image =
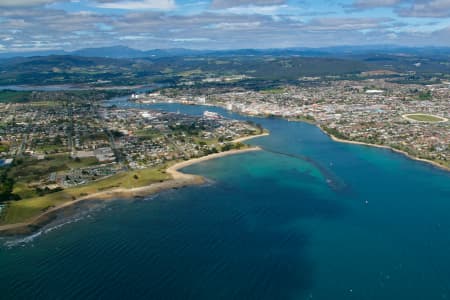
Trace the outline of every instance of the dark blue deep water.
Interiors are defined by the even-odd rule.
[[[235,155],[190,166],[184,171],[206,176],[211,181],[207,185],[169,191],[148,199],[131,201],[117,201],[101,205],[60,228],[44,230],[40,235],[22,240],[4,240],[0,250],[0,299],[333,299],[450,299],[450,178],[449,173],[386,150],[333,142],[315,126],[276,119],[254,119],[272,132],[270,136],[253,140],[249,143],[261,146],[264,151]],[[201,115],[205,107],[173,105],[152,105],[157,108]],[[248,119],[237,115],[229,115],[221,109],[207,108],[234,118]]]

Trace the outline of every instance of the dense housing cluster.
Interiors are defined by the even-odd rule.
[[[380,78],[352,81],[345,80],[333,81],[323,81],[319,78],[303,78],[299,84],[282,86],[278,88],[259,91],[230,88],[224,86],[192,88],[183,87],[181,92],[174,88],[142,96],[136,101],[147,102],[176,102],[218,105],[244,114],[265,116],[272,115],[293,119],[315,122],[325,130],[337,137],[344,139],[389,146],[406,152],[417,157],[430,159],[447,166],[450,164],[450,124],[447,120],[450,116],[450,83],[444,82],[427,85],[396,83],[385,78]],[[420,122],[403,117],[413,113],[420,113],[438,117],[439,122],[426,121]]]
[[[91,182],[133,169],[143,169],[157,166],[169,161],[202,156],[244,146],[230,142],[237,138],[258,133],[259,129],[253,124],[227,119],[217,114],[207,112],[201,117],[143,109],[126,109],[104,106],[101,102],[85,100],[47,100],[26,103],[0,103],[0,160],[2,164],[2,182],[12,181],[5,189],[10,191],[2,196],[2,200],[9,200],[11,195],[18,198],[28,198]]]

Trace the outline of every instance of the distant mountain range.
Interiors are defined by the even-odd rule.
[[[52,51],[22,52],[10,52],[0,53],[0,58],[24,57],[57,55],[70,55],[86,57],[128,58],[146,58],[153,57],[157,58],[183,56],[259,56],[263,55],[278,56],[294,56],[317,57],[348,57],[364,55],[373,55],[377,54],[382,55],[430,55],[450,57],[450,47],[422,47],[418,48],[387,45],[369,46],[342,46],[319,48],[297,48],[275,49],[248,49],[226,50],[196,50],[180,48],[164,49],[157,49],[145,51],[135,49],[124,46],[101,47],[97,48],[89,48],[73,51],[56,50]]]
[[[198,81],[208,77],[220,77],[226,75],[244,75],[252,79],[246,80],[248,84],[261,85],[260,81],[297,81],[300,77],[342,76],[350,79],[363,72],[374,71],[390,72],[390,74],[413,74],[415,82],[441,74],[450,74],[450,49],[442,48],[423,48],[419,49],[405,48],[388,48],[375,50],[362,47],[343,47],[316,49],[278,49],[260,50],[248,49],[224,51],[203,51],[180,49],[141,51],[125,47],[111,47],[107,48],[85,49],[73,52],[42,53],[38,56],[22,57],[0,58],[0,85],[23,85],[82,84],[135,85],[152,83],[169,84],[192,80]]]

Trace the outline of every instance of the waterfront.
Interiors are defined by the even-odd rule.
[[[82,219],[42,235],[26,243],[8,244],[0,249],[0,267],[6,271],[0,277],[3,296],[8,299],[37,297],[42,298],[121,298],[132,295],[136,298],[171,299],[442,299],[450,298],[450,264],[447,258],[450,247],[450,202],[450,174],[424,163],[414,161],[388,150],[338,143],[331,140],[315,126],[278,119],[249,118],[228,113],[221,108],[207,108],[233,118],[250,119],[261,124],[271,132],[270,136],[248,142],[265,150],[200,163],[186,168],[185,172],[202,175],[211,180],[211,184],[165,192],[152,199],[129,202],[121,201],[105,204],[104,208],[83,215]],[[151,107],[200,115],[205,107],[159,104]],[[112,103],[131,106],[136,105],[124,101]]]

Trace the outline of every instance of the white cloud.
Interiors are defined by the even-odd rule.
[[[320,31],[358,31],[370,29],[378,29],[383,27],[387,25],[386,23],[393,20],[386,18],[315,18],[306,24],[305,29],[309,30]]]
[[[289,6],[285,5],[279,5],[263,6],[259,6],[252,5],[248,6],[242,6],[226,8],[226,9],[219,11],[219,13],[226,14],[248,15],[261,15],[276,16],[281,11],[279,10],[285,9]]]
[[[410,7],[406,8],[399,8],[397,11],[400,16],[407,17],[420,17],[437,18],[450,17],[450,0],[427,0],[419,1],[421,0],[416,0]]]
[[[299,14],[284,15],[289,9],[274,10],[284,4],[277,6],[250,6],[251,9],[264,9],[265,13],[237,13],[242,7],[214,10],[193,14],[180,14],[181,5],[175,13],[153,9],[130,11],[113,14],[101,10],[69,12],[48,7],[18,8],[0,9],[0,43],[9,51],[21,51],[33,49],[62,49],[71,50],[80,48],[109,46],[121,44],[140,49],[148,49],[179,47],[203,49],[257,48],[274,47],[321,46],[394,42],[405,45],[450,45],[449,29],[441,29],[448,25],[444,20],[435,20],[432,26],[420,27],[422,32],[411,32],[407,28],[418,28],[416,19],[400,19],[359,17],[303,17]],[[95,4],[104,5],[138,1],[124,0],[96,0]],[[412,5],[402,4],[405,9]],[[429,0],[433,3],[440,0]]]
[[[176,8],[175,0],[143,0],[141,1],[120,1],[116,2],[108,1],[104,1],[101,3],[99,3],[95,6],[102,8],[118,9],[131,10],[147,9],[164,10],[172,10]]]
[[[400,17],[435,18],[444,18],[450,16],[450,0],[354,0],[350,8],[358,10],[362,10],[381,7],[386,7],[393,8],[394,12],[398,14]]]
[[[287,0],[213,0],[211,4],[211,8],[216,9],[221,9],[234,7],[243,6],[267,6],[284,4]]]
[[[352,5],[356,8],[359,9],[364,9],[380,7],[391,7],[395,6],[401,2],[403,1],[401,0],[355,0]]]
[[[125,36],[121,36],[117,38],[120,40],[127,40],[131,41],[146,40],[150,38],[148,36],[134,35],[127,35]]]
[[[390,40],[394,40],[398,38],[398,34],[394,33],[389,33],[385,36]]]
[[[45,4],[53,2],[55,2],[55,0],[0,0],[0,7],[19,7],[32,6],[36,6]]]
[[[180,43],[191,42],[207,42],[212,40],[208,38],[174,38],[169,40]]]
[[[223,22],[219,23],[213,24],[203,27],[206,28],[217,30],[242,30],[247,29],[245,30],[258,28],[261,24],[261,22],[237,22],[233,23],[227,22]]]

